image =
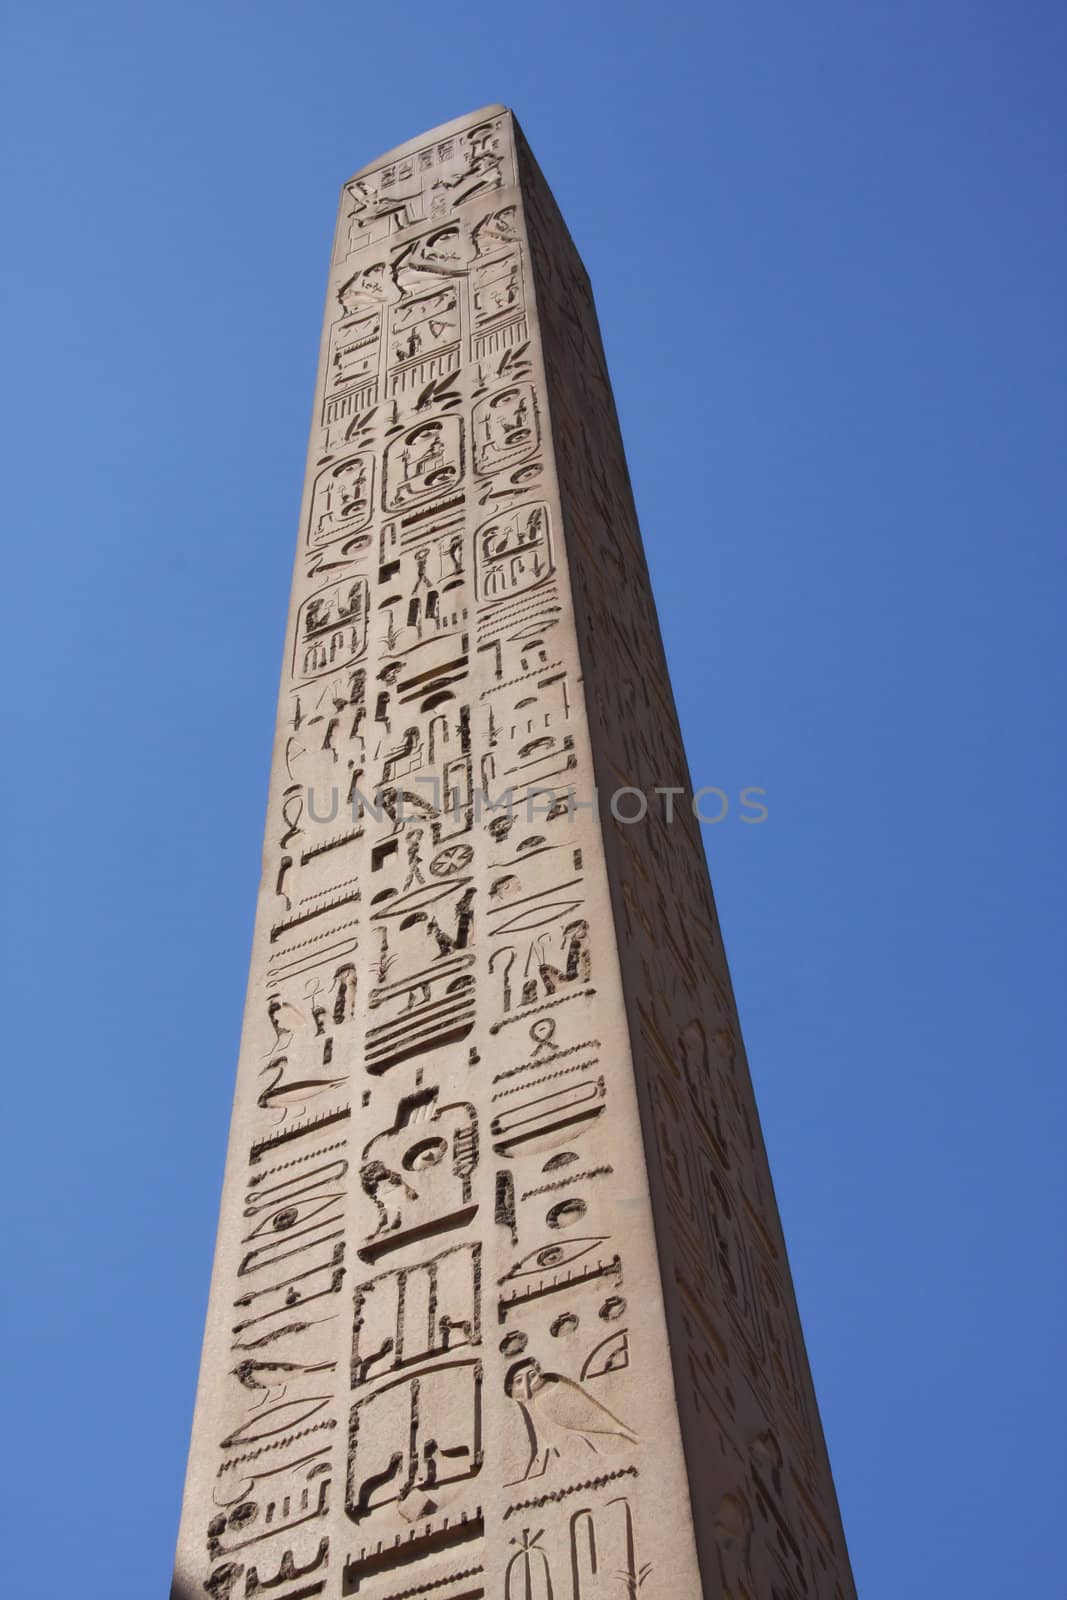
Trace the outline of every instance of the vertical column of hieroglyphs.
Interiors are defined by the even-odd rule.
[[[474,1022],[472,790],[469,666],[470,555],[465,516],[471,429],[458,379],[469,352],[467,293],[455,208],[505,181],[492,127],[468,127],[354,181],[345,189],[331,273],[280,708],[250,987],[174,1594],[290,1600],[374,1589],[397,1594],[422,1557],[463,1553],[458,1570],[479,1571],[483,1523],[472,1485],[481,1469],[481,1248],[474,1230],[478,1122],[464,1083]],[[481,1590],[441,1587],[440,1600]]]
[[[589,282],[553,200],[520,134],[518,154],[532,252],[555,447],[597,775],[602,791],[640,790],[649,806],[640,823],[641,795],[618,796],[617,815],[601,808],[656,1217],[657,1236],[705,1592],[733,1596],[841,1600],[854,1591],[703,853],[612,397]],[[685,326],[685,298],[672,308],[664,330]],[[652,299],[633,316],[663,315]]]
[[[366,986],[348,1329],[344,1514],[340,1594],[458,1600],[483,1594],[485,1527],[482,1491],[487,1449],[483,1346],[486,1208],[481,1178],[483,1133],[477,1095],[476,947],[481,917],[475,819],[472,656],[473,578],[469,525],[473,447],[468,390],[473,323],[468,290],[469,210],[513,178],[509,149],[496,118],[448,127],[361,174],[344,191],[337,249],[343,317],[336,330],[339,351],[367,319],[382,337],[380,393],[363,401],[335,400],[328,419],[347,442],[373,398],[378,456],[366,721],[356,779],[367,798],[362,876],[367,906]]]
[[[379,1600],[474,1600],[484,1593],[512,1600],[635,1592],[657,1564],[672,1594],[691,1590],[695,1569],[653,1245],[598,822],[571,802],[593,779],[568,591],[557,557],[559,514],[509,115],[496,112],[413,144],[347,186],[338,243],[340,317],[332,334],[325,422],[337,439],[323,476],[336,483],[368,437],[378,442],[359,479],[374,480],[368,647],[359,749],[346,758],[333,739],[345,808],[367,796],[353,850],[364,900],[357,1011],[363,1022],[352,1190],[351,1322],[341,1592]],[[346,364],[366,324],[383,341],[376,394]],[[641,1336],[628,1327],[626,1277],[649,1286]],[[635,1492],[641,1473],[649,1484],[639,1513]],[[635,1337],[647,1374],[636,1382]],[[593,981],[598,947],[605,980]]]

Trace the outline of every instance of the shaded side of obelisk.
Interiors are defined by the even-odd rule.
[[[520,180],[526,204],[559,482],[597,784],[617,801],[601,809],[679,1406],[705,1593],[851,1597],[854,1586],[696,814],[694,792],[682,743],[590,283],[543,176],[519,131]]]

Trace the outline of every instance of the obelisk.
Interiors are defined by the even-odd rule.
[[[687,1600],[843,1600],[854,1591],[716,917],[588,279],[513,115],[496,105],[431,131],[374,162],[344,186],[331,266],[274,750],[262,883],[173,1594],[176,1600],[290,1600],[357,1595],[366,1600]]]

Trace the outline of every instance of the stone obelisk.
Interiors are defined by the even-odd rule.
[[[330,277],[281,690],[249,991],[173,1594],[176,1600],[335,1600],[633,1600],[846,1600],[854,1591],[714,908],[588,278],[512,114],[494,105],[384,155],[343,187]]]

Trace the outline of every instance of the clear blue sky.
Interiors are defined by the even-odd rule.
[[[698,783],[768,790],[768,822],[707,829],[708,848],[858,1583],[864,1600],[1052,1596],[1063,1573],[1063,792],[1065,127],[1067,12],[1050,0],[632,4],[306,3],[64,4],[11,0],[4,28],[6,395],[6,930],[7,1440],[13,1445],[2,1593],[23,1600],[148,1600],[165,1595],[177,1523],[250,941],[276,690],[331,229],[341,180],[388,146],[491,100],[514,106],[569,221],[597,294],[691,764]]]

